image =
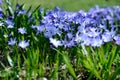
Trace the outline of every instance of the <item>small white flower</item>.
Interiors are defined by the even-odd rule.
[[[56,39],[50,38],[50,43],[52,43],[57,49],[58,46],[62,46],[62,45],[61,41],[57,41]]]
[[[0,26],[3,26],[4,25],[1,21],[0,24]]]
[[[13,28],[15,26],[11,25],[8,25],[7,28]]]
[[[21,41],[20,41],[18,45],[20,47],[24,49],[25,48],[28,46],[29,46],[29,42],[28,42],[25,40]]]
[[[23,34],[27,33],[25,28],[18,28],[18,32],[22,34]]]
[[[17,41],[16,42],[16,38],[12,39],[14,38],[10,38],[9,42],[8,40],[8,45],[12,45],[11,46],[15,45]]]
[[[5,39],[6,38],[9,36],[6,34],[3,35]]]

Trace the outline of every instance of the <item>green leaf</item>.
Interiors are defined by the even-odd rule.
[[[14,66],[13,62],[10,56],[8,55],[10,54],[7,54],[7,58],[10,65],[12,68]]]
[[[40,5],[38,6],[34,9],[35,10],[31,12],[33,13],[28,17],[32,17],[35,12],[40,8]]]
[[[65,52],[61,52],[58,50],[54,48],[54,50],[55,50],[60,54],[62,55],[63,60],[65,63],[70,73],[73,77],[75,80],[77,79],[77,77],[71,64],[69,59],[67,55],[65,55]]]
[[[105,65],[107,60],[105,56],[105,54],[104,47],[102,46],[98,48],[98,52],[97,52],[99,60],[100,60],[100,62],[102,65],[103,67]]]
[[[120,75],[120,67],[118,67],[112,75],[110,79],[110,80],[114,80],[117,76],[119,73]]]
[[[115,57],[115,55],[117,50],[117,46],[115,44],[112,48],[111,53],[108,58],[108,60],[107,67],[109,71],[111,68],[111,66]]]
[[[12,7],[10,6],[8,6],[8,12],[13,16],[14,15],[14,11]]]
[[[13,16],[14,15],[14,11],[11,5],[11,2],[9,0],[5,0],[7,8],[7,10],[9,13],[9,14]]]
[[[4,64],[0,61],[1,66],[5,69],[6,68]]]
[[[32,7],[32,4],[28,9],[26,13],[28,14],[30,11]]]
[[[76,79],[77,79],[76,75],[72,66],[67,55],[63,54],[62,55],[63,59],[71,75]]]
[[[85,47],[86,46],[82,45],[82,53],[85,55],[89,54],[88,53],[88,52]]]

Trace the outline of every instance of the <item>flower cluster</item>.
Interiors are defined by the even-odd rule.
[[[27,15],[31,13],[26,13],[25,14],[26,10],[22,9],[22,5],[17,4],[16,7],[17,7],[15,11],[14,9],[14,15],[9,14],[5,14],[1,8],[0,9],[0,39],[3,39],[1,40],[0,41],[2,44],[4,41],[4,45],[6,45],[6,46],[2,47],[4,46],[1,47],[6,48],[7,45],[9,46],[12,46],[17,45],[19,47],[24,49],[25,48],[30,45],[29,40],[29,38],[27,41],[27,39],[29,35],[25,35],[29,33],[26,32],[28,31],[26,26],[30,27],[28,26],[31,26],[26,24],[28,24],[28,20],[30,25],[30,22],[32,26],[33,21],[32,23],[29,21],[32,17],[29,17],[29,15]],[[1,1],[0,2],[2,5]]]
[[[27,48],[26,47],[31,45],[31,42],[34,46],[36,39],[36,45],[40,39],[39,35],[43,34],[45,38],[47,38],[52,45],[57,48],[58,46],[62,46],[66,48],[68,47],[69,48],[76,46],[81,45],[89,46],[98,47],[108,42],[113,42],[117,44],[118,45],[120,45],[120,6],[116,6],[110,7],[101,8],[98,6],[92,8],[88,11],[81,10],[76,12],[69,12],[59,8],[57,7],[53,9],[55,10],[49,10],[45,12],[44,9],[41,9],[35,12],[36,11],[30,12],[24,9],[22,9],[22,5],[17,4],[17,10],[14,10],[14,15],[5,15],[2,10],[1,8],[0,11],[0,35],[1,39],[3,36],[4,40],[7,40],[7,45],[14,46],[16,43],[19,47],[23,48]],[[6,38],[5,36],[6,34]]]
[[[118,45],[120,45],[120,31],[119,33],[120,27],[120,6],[116,6],[112,7],[100,8],[99,6],[95,6],[97,7],[92,8],[87,12],[81,10],[77,12],[69,12],[62,10],[59,8],[55,8],[54,10],[50,11],[47,12],[46,16],[44,16],[42,21],[41,25],[37,27],[39,29],[37,29],[39,33],[44,32],[45,37],[48,38],[49,38],[50,42],[56,47],[61,46],[68,47],[72,47],[78,45],[78,44],[88,46],[98,47],[108,42],[114,42]]]

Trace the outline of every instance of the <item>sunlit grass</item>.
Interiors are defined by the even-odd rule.
[[[57,6],[61,8],[64,8],[65,10],[72,11],[77,11],[81,9],[87,10],[91,7],[95,6],[96,5],[103,6],[101,7],[107,6],[120,5],[120,0],[11,0],[14,4],[17,3],[24,3],[26,6],[27,9],[31,4],[33,7],[33,9],[39,5],[41,5],[42,8],[46,8],[49,9],[53,8]]]

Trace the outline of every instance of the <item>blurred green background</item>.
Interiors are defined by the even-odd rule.
[[[11,1],[13,6],[16,4],[14,3],[24,3],[25,4],[25,8],[28,8],[31,4],[33,7],[33,9],[39,5],[41,5],[42,8],[51,9],[52,9],[57,6],[61,8],[63,8],[68,11],[77,11],[81,9],[87,10],[91,7],[96,6],[94,5],[98,5],[102,7],[107,6],[120,5],[120,0],[9,0]]]

